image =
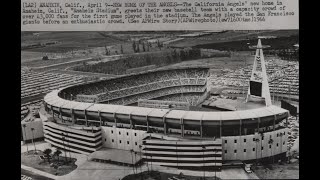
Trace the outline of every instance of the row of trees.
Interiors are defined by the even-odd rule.
[[[42,152],[45,154],[45,158],[46,157],[48,162],[50,163],[51,156],[52,150],[50,149],[46,149]],[[62,155],[62,151],[58,149],[55,149],[57,150],[53,153],[53,157],[57,157],[59,163],[59,157],[61,153]]]
[[[43,151],[43,152],[45,156],[44,157],[48,159],[46,160],[50,163],[51,156],[50,156],[52,152],[52,150],[48,148]],[[35,128],[31,128],[32,136],[32,142],[34,146],[34,150],[35,152],[33,153],[37,154],[37,151],[34,140],[34,134]],[[61,153],[62,155],[62,151],[61,150],[57,148],[53,154],[53,157],[57,157],[59,163],[59,157]],[[26,139],[27,139],[26,132],[26,124],[23,124],[22,126],[24,130],[25,138]],[[29,153],[29,148],[27,143],[25,139],[25,143],[27,147],[27,153]],[[67,157],[65,156],[66,159],[64,160],[67,160]],[[71,161],[71,157],[70,155],[70,159]],[[64,136],[63,139],[64,141]]]
[[[106,45],[105,47],[105,55],[107,56],[111,55],[111,51]],[[123,47],[122,43],[120,46],[120,54],[124,54]],[[114,52],[117,56],[119,54],[117,50],[114,51]]]
[[[134,53],[145,52],[149,52],[152,47],[152,43],[151,43],[147,41],[143,41],[139,40],[140,41],[134,41],[132,42],[132,46]],[[160,50],[164,47],[163,43],[162,43],[158,40],[157,39],[156,46]],[[141,49],[140,47],[141,45]]]

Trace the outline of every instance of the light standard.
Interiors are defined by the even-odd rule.
[[[216,155],[217,149],[213,149],[214,153],[214,157],[215,165],[215,180],[216,180]]]
[[[257,156],[258,152],[258,148],[257,147],[259,146],[257,146],[260,140],[261,139],[256,138],[258,139],[255,139],[256,145],[256,164],[258,164],[258,160]]]
[[[37,154],[36,145],[35,147],[34,139],[34,135],[33,131],[36,129],[32,128],[31,127],[32,135],[32,142],[34,146],[35,150],[35,154]]]
[[[137,162],[136,157],[137,152],[134,152],[135,158],[135,163],[134,161],[135,165],[135,169],[137,174],[138,174],[138,169],[136,165]]]
[[[176,150],[177,162],[177,169],[179,169],[178,161],[178,157],[177,144],[177,140],[176,143]]]
[[[151,161],[151,174],[152,172],[152,155],[150,154],[151,159],[150,163]]]
[[[27,146],[27,153],[29,153],[28,149],[27,138],[26,132],[25,127],[26,129],[26,124],[23,124],[24,131],[25,135],[25,143]]]
[[[69,150],[69,162],[71,162],[71,151],[69,141],[67,142],[68,144],[67,143]],[[68,133],[66,133],[66,136],[68,136]]]
[[[203,175],[203,179],[205,180],[205,167],[204,156],[204,152],[206,148],[205,146],[202,146],[203,154],[203,170],[204,174]]]
[[[140,161],[144,162],[142,160],[142,152],[141,154],[142,145],[139,145],[140,155]],[[140,168],[141,174],[142,172],[142,165],[141,163]]]
[[[63,144],[65,153],[65,160],[67,163],[67,158],[66,149],[64,141],[65,141],[64,133],[61,133],[62,137]]]
[[[148,175],[150,171],[149,172],[149,167],[148,156],[146,152],[146,149],[144,149],[144,154],[146,157],[146,161],[147,163]],[[145,142],[145,141],[144,140],[144,142]]]
[[[132,156],[133,149],[131,149],[130,152],[132,160],[133,170],[135,176],[135,173],[136,175],[135,170],[133,159],[133,154]]]
[[[280,136],[280,153],[282,153],[282,139],[283,133],[281,131]]]

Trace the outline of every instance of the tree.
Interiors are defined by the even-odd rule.
[[[51,149],[46,149],[42,152],[44,153],[46,158],[47,158],[47,159],[50,164],[50,155],[52,151]]]
[[[135,41],[133,41],[133,45],[132,43],[134,53],[136,53],[136,45]]]
[[[42,57],[42,60],[49,60],[48,56],[46,55]]]
[[[105,46],[105,54],[108,55],[109,55],[109,52],[107,46]]]
[[[55,155],[58,159],[58,163],[59,161],[59,157],[61,153],[62,155],[62,151],[61,151],[58,149],[57,148],[55,152],[54,153],[54,157]]]
[[[162,45],[159,40],[158,38],[158,47],[161,51]]]
[[[121,44],[120,49],[122,55],[123,53],[123,46]]]
[[[146,50],[144,41],[142,44],[143,48],[143,52],[147,51]]]

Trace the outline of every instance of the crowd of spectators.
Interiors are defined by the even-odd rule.
[[[161,89],[167,89],[171,87],[177,87],[178,90],[184,89],[183,92],[196,91],[200,91],[206,84],[206,79],[208,76],[208,69],[199,69],[175,69],[160,71],[146,73],[123,77],[104,81],[97,82],[93,84],[80,85],[82,86],[77,88],[77,86],[66,89],[63,93],[65,98],[75,100],[76,95],[97,95],[100,102],[108,101],[122,97],[127,97],[133,98],[137,96],[142,93],[144,94],[151,91],[161,92]]]
[[[185,96],[189,97],[191,93],[192,94],[193,94],[192,98],[188,98],[181,101],[182,102],[188,102],[192,105],[196,103],[201,95],[205,92],[206,88],[207,87],[199,86],[179,86],[177,87],[169,87],[164,89],[160,89],[152,91],[137,94],[133,95],[128,95],[124,94],[124,96],[118,96],[112,100],[104,101],[104,103],[122,105],[128,105],[132,104],[137,103],[139,99],[156,99],[160,98],[161,100],[165,100],[167,99],[162,99],[170,95]]]
[[[272,93],[291,95],[299,95],[299,62],[295,61],[288,61],[272,59],[270,60],[266,60],[266,67],[269,84],[271,94]],[[234,87],[247,91],[252,70],[252,65],[234,70],[226,69],[223,74],[219,76],[215,74],[210,77],[210,80],[213,85],[227,86]]]
[[[186,93],[184,94],[173,94],[168,96],[164,96],[157,99],[158,100],[169,101],[186,102],[190,104],[191,106],[195,106],[199,104],[200,102],[201,96],[202,98],[204,94],[202,93]]]

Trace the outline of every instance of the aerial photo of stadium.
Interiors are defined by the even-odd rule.
[[[42,175],[49,179],[93,179],[262,179],[299,178],[299,47],[298,43],[299,31],[252,31],[186,32],[179,31],[163,32],[22,32],[21,83],[21,159],[22,175],[36,178],[34,174]]]

